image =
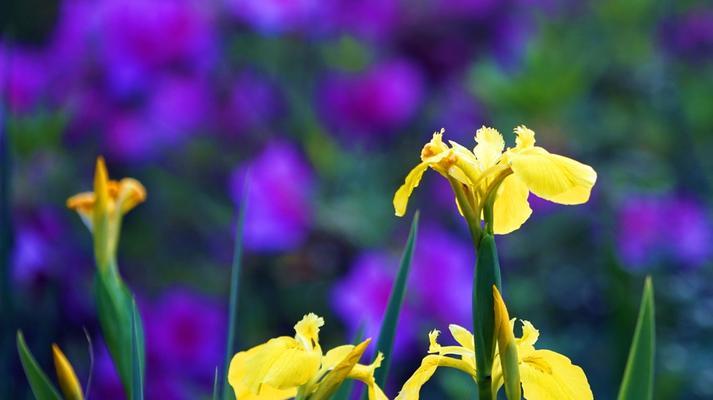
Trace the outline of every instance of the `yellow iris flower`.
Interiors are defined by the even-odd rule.
[[[496,334],[499,338],[492,373],[492,391],[494,396],[504,383],[504,371],[508,380],[515,380],[515,387],[510,386],[511,390],[508,394],[515,392],[514,398],[519,398],[520,382],[525,400],[586,400],[594,399],[583,369],[575,365],[565,356],[550,350],[536,349],[534,345],[539,337],[539,332],[529,321],[522,321],[522,337],[515,338],[513,332],[515,319],[508,320],[506,308],[496,288],[494,291],[495,307],[499,322]],[[473,335],[466,329],[457,325],[450,325],[449,329],[452,336],[458,344],[453,346],[442,346],[436,341],[440,333],[437,329],[429,333],[429,354],[422,361],[421,365],[404,384],[395,400],[418,400],[421,387],[432,377],[438,367],[448,367],[460,370],[470,375],[475,379],[476,370]],[[514,342],[513,351],[507,351],[512,355],[516,355],[515,371],[504,368],[501,360],[506,359],[500,353],[500,348],[508,348]]]
[[[323,354],[319,341],[319,331],[325,320],[312,313],[304,316],[294,327],[296,334],[293,338],[285,336],[274,338],[260,345],[236,354],[231,361],[228,373],[228,380],[234,391],[237,399],[276,400],[293,398],[302,399],[323,399],[337,389],[343,379],[355,379],[367,384],[369,400],[387,400],[386,396],[376,383],[373,376],[374,370],[380,366],[383,356],[379,353],[372,364],[364,365],[356,363],[371,340],[367,340],[356,346],[346,345],[336,347]]]
[[[124,178],[119,181],[110,180],[103,157],[97,157],[94,180],[94,190],[90,192],[83,192],[70,197],[67,201],[67,207],[77,211],[83,221],[94,237],[95,252],[98,264],[104,269],[115,255],[119,237],[122,217],[131,210],[146,199],[146,190],[140,182],[131,178]]]
[[[586,203],[597,178],[596,172],[589,166],[569,158],[551,153],[535,144],[535,133],[523,125],[514,129],[516,136],[516,147],[506,149],[503,137],[496,129],[485,127],[478,129],[475,136],[476,145],[472,151],[451,140],[450,146],[443,142],[444,130],[434,133],[432,140],[423,147],[420,163],[409,172],[404,183],[395,194],[393,202],[396,216],[403,216],[406,211],[409,197],[419,184],[425,170],[430,167],[448,179],[454,184],[462,185],[464,196],[458,199],[458,206],[462,214],[467,215],[462,208],[467,207],[479,225],[486,202],[493,196],[493,233],[506,234],[518,229],[529,217],[532,211],[527,200],[530,192],[544,199],[557,203],[570,205]]]

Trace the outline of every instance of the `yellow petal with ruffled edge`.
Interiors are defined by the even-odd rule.
[[[321,352],[308,350],[298,341],[290,337],[280,337],[270,340],[266,343],[235,355],[231,361],[228,373],[228,381],[235,391],[238,398],[242,398],[241,394],[250,393],[260,396],[262,387],[266,385],[274,389],[283,390],[289,390],[307,383],[319,370],[321,358]]]
[[[565,400],[589,400],[594,398],[584,372],[579,366],[573,365],[567,356],[548,350],[536,350],[521,360],[520,373],[525,400],[548,400],[552,399]]]
[[[466,349],[472,352],[474,351],[474,337],[472,333],[466,329],[456,324],[449,324],[449,330],[452,336],[456,341],[458,343]]]
[[[495,165],[500,158],[505,146],[504,140],[501,134],[496,129],[484,126],[476,131],[475,140],[477,143],[473,151],[483,170],[492,166]]]
[[[428,355],[422,360],[421,364],[408,380],[405,382],[395,400],[418,400],[419,398],[421,387],[433,376],[439,365],[439,359],[444,358],[439,355]]]
[[[368,400],[388,400],[388,399],[380,387],[376,383],[374,376],[375,369],[380,367],[383,360],[383,354],[379,352],[373,362],[368,365],[356,364],[348,374],[348,378],[358,380],[367,385]]]
[[[516,175],[511,175],[503,180],[498,189],[497,196],[493,208],[493,226],[495,234],[506,234],[514,231],[520,228],[523,223],[531,216],[532,212],[528,201],[529,191],[527,186]]]
[[[566,205],[581,204],[587,202],[592,188],[596,181],[597,175],[593,168],[587,165],[563,156],[552,154],[539,147],[534,147],[521,152],[512,153],[509,157],[511,167],[514,174],[521,179],[534,194],[544,199]]]
[[[407,176],[404,183],[396,192],[393,199],[393,204],[395,212],[395,215],[400,217],[405,215],[407,209],[408,201],[413,191],[419,184],[425,171],[429,165],[427,162],[422,162],[412,169]]]

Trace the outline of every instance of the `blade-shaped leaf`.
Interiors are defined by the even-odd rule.
[[[245,215],[247,207],[249,188],[249,176],[246,175],[243,187],[243,191],[237,219],[231,275],[229,301],[229,313],[228,332],[226,346],[223,372],[221,376],[222,399],[227,400],[230,392],[227,381],[227,376],[229,365],[231,358],[234,354],[235,332],[235,328],[237,320],[237,312],[242,260],[242,246]]]
[[[131,314],[132,318],[131,329],[131,342],[132,346],[131,351],[132,381],[132,394],[131,398],[135,400],[143,400],[144,396],[143,387],[143,383],[144,369],[142,353],[143,350],[140,346],[144,339],[139,337],[140,316],[134,300],[132,298],[132,305]]]
[[[493,293],[493,285],[502,292],[499,261],[494,236],[489,233],[484,233],[478,246],[477,261],[474,279],[472,306],[474,328],[476,365],[478,366],[476,379],[478,383],[481,397],[490,398],[491,382],[491,369],[494,358],[495,342],[494,334],[495,330],[495,317]]]
[[[134,310],[133,298],[127,287],[118,276],[109,274],[97,273],[95,277],[95,293],[99,320],[105,342],[121,379],[124,390],[128,396],[132,396],[134,377],[133,366],[134,348],[138,351],[138,361],[142,372],[145,358],[143,328],[138,310]],[[132,341],[135,333],[137,341]],[[133,318],[135,311],[137,318]]]
[[[62,399],[57,390],[46,375],[39,366],[35,359],[27,347],[24,337],[21,331],[17,331],[17,347],[23,369],[28,380],[32,391],[37,400],[60,400]]]
[[[618,400],[643,400],[652,399],[653,395],[655,344],[655,325],[654,302],[653,286],[651,278],[647,277],[645,283],[637,322],[624,374],[618,396]]]
[[[406,289],[406,285],[412,262],[418,228],[419,216],[418,210],[414,216],[411,226],[409,236],[403,252],[398,273],[389,299],[385,315],[381,326],[377,345],[377,349],[384,354],[384,359],[380,368],[375,371],[375,378],[376,382],[379,386],[384,387],[392,356],[392,352],[398,320]]]
[[[330,399],[357,363],[361,357],[371,341],[371,339],[367,339],[362,342],[353,348],[353,350],[341,361],[323,378],[314,394],[310,396],[310,400],[326,400]]]

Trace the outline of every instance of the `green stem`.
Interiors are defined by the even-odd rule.
[[[478,382],[478,400],[493,400],[493,397],[491,381],[491,377],[490,376]]]

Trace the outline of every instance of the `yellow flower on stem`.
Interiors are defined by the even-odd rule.
[[[374,380],[374,370],[379,367],[383,356],[379,353],[371,365],[363,365],[357,363],[370,341],[369,339],[356,346],[350,345],[339,346],[323,354],[319,341],[319,331],[325,320],[311,313],[304,316],[294,327],[296,333],[294,337],[285,336],[274,338],[260,345],[236,354],[231,361],[228,372],[228,380],[234,391],[237,399],[275,400],[292,398],[318,400],[328,398],[344,379],[355,379],[367,384],[369,400],[386,400],[386,397]]]
[[[498,291],[494,288],[495,309],[498,322],[496,333],[498,345],[492,371],[492,391],[494,398],[502,385],[506,383],[506,392],[510,399],[519,399],[521,383],[523,396],[527,400],[583,400],[594,399],[583,369],[575,365],[565,356],[550,350],[535,349],[534,345],[539,337],[539,332],[529,321],[522,321],[522,337],[515,338],[513,332],[515,319],[509,320],[507,310]],[[477,366],[475,362],[474,336],[467,330],[457,325],[449,325],[450,333],[459,345],[449,346],[441,346],[437,341],[440,332],[436,330],[429,333],[430,344],[427,356],[423,359],[421,365],[404,384],[395,400],[418,400],[421,387],[433,376],[438,367],[447,367],[457,369],[468,374],[475,380]]]
[[[83,400],[84,398],[81,386],[78,380],[74,370],[71,364],[59,347],[53,343],[52,348],[53,356],[56,372],[61,390],[67,400]]]
[[[486,229],[497,234],[506,234],[518,229],[531,215],[528,197],[530,192],[544,199],[557,203],[570,205],[585,203],[589,198],[591,190],[596,181],[597,174],[591,167],[566,157],[550,153],[542,147],[535,146],[535,133],[523,125],[514,129],[516,136],[516,147],[506,149],[502,135],[494,128],[482,127],[477,131],[475,137],[476,145],[472,151],[451,140],[450,147],[442,142],[443,130],[434,134],[433,139],[424,146],[421,155],[422,162],[412,169],[394,196],[393,202],[396,215],[401,217],[405,214],[409,197],[420,181],[425,170],[430,167],[448,179],[454,188],[459,209],[476,232],[480,229],[481,219],[490,224]]]
[[[100,268],[107,268],[115,256],[120,230],[122,217],[131,210],[146,199],[146,190],[140,182],[131,178],[124,178],[119,181],[109,180],[107,169],[103,157],[97,158],[94,180],[94,191],[80,193],[71,197],[67,201],[67,207],[77,211],[85,224],[94,236],[95,257]]]

